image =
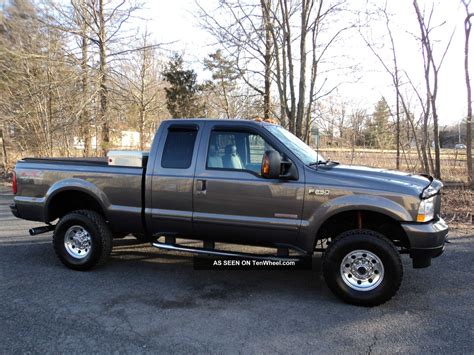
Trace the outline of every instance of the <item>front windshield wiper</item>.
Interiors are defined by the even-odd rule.
[[[324,166],[331,165],[339,165],[339,162],[330,160],[331,159],[324,160],[326,161],[321,160],[314,162],[308,164],[308,166],[313,167],[311,166],[315,166],[326,165]]]

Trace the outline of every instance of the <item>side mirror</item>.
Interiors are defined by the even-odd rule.
[[[281,172],[281,161],[282,163],[281,155],[276,151],[270,151],[265,151],[262,159],[261,172],[262,177],[269,179],[276,179],[280,178]]]
[[[290,160],[286,158],[282,158],[279,152],[273,150],[269,150],[264,153],[262,161],[261,170],[261,176],[268,179],[294,180],[298,180],[299,176],[298,171],[294,164]]]

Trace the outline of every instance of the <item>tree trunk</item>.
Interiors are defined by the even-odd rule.
[[[144,130],[145,112],[144,107],[140,108],[140,114],[139,121],[140,119],[139,126],[139,137],[140,141],[139,143],[141,152],[142,150],[143,152],[145,143]]]
[[[103,0],[99,0],[99,10],[98,14],[99,20],[99,38],[98,42],[100,59],[99,68],[99,74],[100,86],[99,90],[100,106],[100,110],[99,114],[102,127],[101,138],[102,138],[101,145],[101,152],[103,156],[106,156],[109,148],[110,138],[110,131],[107,113],[107,98],[108,94],[107,81],[107,65],[106,42],[104,11]]]
[[[435,102],[436,98],[436,96],[432,96],[432,101],[433,123],[433,130],[434,140],[435,158],[435,162],[434,166],[435,170],[434,172],[436,178],[441,179],[440,153],[439,129],[438,118],[438,116]]]
[[[299,138],[304,139],[303,134],[303,124],[305,104],[306,78],[306,60],[307,56],[306,49],[306,41],[308,18],[310,11],[310,6],[309,2],[312,0],[302,0],[301,19],[301,25],[300,48],[300,66],[298,94],[298,99],[296,117],[296,131],[295,133]]]
[[[48,84],[47,103],[47,115],[48,125],[47,136],[48,142],[47,142],[49,154],[52,157],[54,153],[53,150],[53,107],[53,95],[52,82],[50,64],[50,59],[48,56],[47,65],[47,80]]]
[[[296,98],[294,82],[294,65],[292,52],[291,31],[290,16],[290,12],[288,6],[288,2],[284,0],[280,0],[280,4],[282,15],[282,31],[283,41],[282,46],[285,46],[285,59],[287,63],[288,67],[288,77],[290,93],[290,108],[288,118],[289,124],[289,128],[292,133],[296,133]]]
[[[2,142],[2,162],[4,170],[5,174],[6,173],[8,166],[8,159],[6,145],[3,129],[1,127],[0,129],[0,138]]]
[[[264,119],[269,119],[271,110],[271,84],[272,46],[271,27],[270,12],[271,0],[261,0],[262,12],[265,30],[265,43],[264,66],[264,105],[263,109],[264,113]]]
[[[466,153],[467,157],[467,176],[468,184],[472,186],[474,182],[473,170],[472,149],[472,91],[470,83],[469,64],[469,42],[471,27],[471,18],[474,14],[469,14],[468,4],[464,3],[466,10],[466,18],[464,22],[465,32],[464,60],[465,78],[467,93],[467,106],[466,129],[466,145],[467,149]]]
[[[429,143],[428,130],[428,118],[426,113],[425,112],[425,117],[423,118],[422,133],[422,138],[421,149],[423,160],[423,169],[425,174],[430,174],[431,172],[428,156],[427,151]]]
[[[404,99],[402,95],[401,97],[401,94],[399,98],[402,105],[402,107],[405,113],[406,118],[408,122],[408,128],[407,135],[409,144],[410,142],[410,137],[409,130],[411,129],[417,152],[417,156],[423,167],[427,167],[423,164],[425,164],[424,158],[422,153],[417,135],[417,131],[414,123]]]
[[[81,72],[82,98],[84,107],[83,107],[80,118],[81,124],[81,133],[83,144],[84,142],[83,156],[86,157],[90,156],[91,145],[90,128],[90,123],[89,112],[87,103],[89,99],[88,78],[88,69],[87,65],[88,61],[88,41],[85,35],[85,28],[82,28],[83,34],[81,46],[82,53],[81,64]]]
[[[400,116],[399,89],[397,85],[396,92],[396,169],[399,170],[400,168]]]

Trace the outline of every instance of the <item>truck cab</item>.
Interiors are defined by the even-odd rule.
[[[298,236],[302,220],[305,185],[303,168],[290,150],[279,142],[268,132],[262,129],[263,125],[252,121],[191,121],[180,122],[170,121],[164,123],[160,138],[155,140],[151,156],[156,157],[151,169],[147,171],[146,182],[151,188],[145,200],[147,223],[150,227],[151,233],[156,235],[173,234],[191,236],[231,243],[273,245],[298,245]],[[268,179],[261,175],[262,157],[266,151],[277,151],[291,169],[291,175],[283,179],[279,175]]]

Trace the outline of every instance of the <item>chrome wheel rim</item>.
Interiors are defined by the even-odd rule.
[[[347,254],[342,260],[340,267],[340,272],[343,282],[352,289],[359,291],[369,291],[375,289],[383,281],[384,275],[384,267],[382,261],[375,253],[365,250],[354,250]]]
[[[82,259],[88,256],[91,251],[92,243],[92,239],[90,233],[83,227],[78,225],[74,225],[69,228],[66,232],[64,236],[64,245],[66,250],[69,255],[77,259]]]

